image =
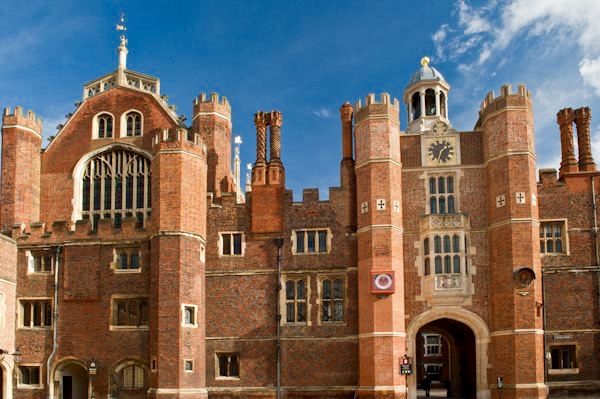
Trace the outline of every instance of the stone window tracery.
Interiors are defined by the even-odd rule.
[[[143,155],[122,149],[116,149],[99,154],[88,161],[84,169],[82,179],[82,219],[91,219],[93,229],[97,228],[98,223],[100,219],[114,219],[114,228],[120,228],[124,217],[135,218],[138,226],[143,228],[150,214],[151,208],[151,179],[150,160]]]

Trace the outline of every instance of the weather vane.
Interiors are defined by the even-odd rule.
[[[124,12],[121,12],[120,19],[120,23],[116,24],[116,30],[118,31],[122,31],[123,33],[120,37],[121,42],[122,46],[127,44],[127,40],[125,35],[125,31],[127,31],[127,29],[125,23],[125,16]]]

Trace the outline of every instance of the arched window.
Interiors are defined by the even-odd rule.
[[[440,92],[440,100],[441,116],[447,118],[446,109],[446,98],[444,92]]]
[[[138,365],[131,365],[126,367],[122,369],[121,387],[127,389],[143,389],[145,386],[145,369]]]
[[[97,117],[98,123],[97,138],[113,138],[113,117],[108,114],[102,114]]]
[[[412,106],[412,120],[414,120],[420,117],[421,115],[421,108],[420,104],[421,102],[420,98],[420,94],[421,93],[417,92],[413,94],[411,102]]]
[[[425,105],[426,115],[430,116],[432,115],[436,115],[436,110],[435,91],[432,89],[427,89],[425,92]]]
[[[115,228],[119,228],[123,217],[135,218],[139,227],[143,227],[151,212],[151,181],[150,160],[143,155],[122,149],[114,149],[100,154],[89,160],[85,166],[82,178],[82,218],[92,220],[92,229],[95,229],[100,219],[113,219]]]
[[[142,136],[142,115],[137,112],[133,111],[126,114],[126,136],[130,137],[133,136]]]

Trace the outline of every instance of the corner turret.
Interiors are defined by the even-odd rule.
[[[29,111],[25,115],[21,107],[16,107],[12,113],[8,107],[4,111],[2,122],[2,183],[0,224],[2,231],[10,230],[13,224],[28,224],[39,220],[40,206],[40,181],[42,130],[42,122],[33,111]]]
[[[193,101],[192,132],[199,133],[207,147],[208,176],[207,191],[213,194],[215,198],[220,198],[223,192],[235,192],[235,185],[231,175],[231,155],[232,139],[231,106],[226,96],[219,97],[218,93],[212,93],[207,97],[206,93],[202,93]]]

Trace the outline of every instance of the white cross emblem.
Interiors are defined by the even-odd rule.
[[[377,209],[380,210],[385,210],[386,208],[386,203],[385,199],[377,199]]]
[[[398,200],[394,200],[393,203],[393,208],[395,212],[399,212],[400,210],[400,205]]]
[[[503,194],[496,197],[496,204],[497,208],[505,206],[505,195]]]
[[[516,203],[521,204],[525,204],[526,202],[526,197],[524,192],[517,192],[516,195]]]
[[[368,202],[363,202],[361,205],[361,212],[364,214],[368,212]]]

